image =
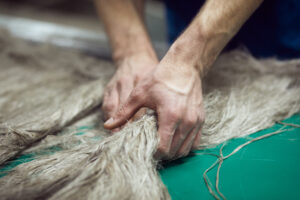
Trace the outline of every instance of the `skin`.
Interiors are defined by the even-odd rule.
[[[201,127],[205,118],[203,103],[201,78],[205,75],[223,48],[236,33],[249,17],[261,4],[262,0],[232,0],[228,1],[220,0],[207,0],[190,25],[172,45],[161,61],[157,59],[143,21],[143,0],[96,0],[97,9],[107,31],[113,51],[113,57],[118,69],[106,88],[103,103],[103,109],[108,119],[103,126],[108,129],[116,129],[122,126],[144,107],[150,108],[156,111],[158,119],[158,133],[160,141],[156,155],[158,159],[172,159],[184,156],[199,145],[201,133]]]

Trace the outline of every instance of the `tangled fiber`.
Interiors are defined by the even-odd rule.
[[[45,46],[36,46],[24,43],[24,42],[11,37],[8,33],[2,30],[0,33],[0,58],[1,62],[0,69],[0,153],[0,164],[12,157],[31,144],[48,134],[52,134],[78,118],[84,115],[93,108],[101,103],[104,84],[113,71],[110,64],[76,53],[68,52]],[[107,74],[101,72],[104,67]],[[97,76],[97,72],[102,74]],[[93,69],[97,69],[96,73]]]
[[[171,199],[166,188],[161,181],[156,170],[158,162],[152,157],[156,150],[158,141],[155,115],[150,111],[140,119],[127,125],[119,132],[112,135],[103,129],[100,107],[104,86],[114,70],[111,64],[76,52],[69,52],[52,47],[43,47],[23,42],[12,37],[2,31],[0,38],[0,52],[1,60],[0,71],[0,162],[3,163],[22,151],[23,153],[38,152],[52,146],[59,146],[61,150],[53,154],[43,154],[37,155],[35,160],[20,165],[16,167],[0,180],[0,194],[2,199],[137,199]],[[203,81],[204,101],[206,116],[200,148],[216,145],[232,138],[245,136],[270,126],[276,121],[281,120],[292,115],[300,110],[300,60],[279,61],[275,59],[257,60],[246,52],[238,50],[222,54]],[[79,124],[93,123],[95,127],[88,131],[82,136],[74,135],[74,131]],[[102,138],[96,141],[95,137]]]

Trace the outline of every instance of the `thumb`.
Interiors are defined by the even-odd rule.
[[[126,102],[122,104],[116,113],[104,123],[104,128],[108,129],[112,129],[117,128],[125,124],[137,111],[142,105],[140,101],[137,101],[134,97],[133,99],[132,94],[127,100]]]

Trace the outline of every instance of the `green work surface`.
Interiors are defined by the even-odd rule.
[[[220,171],[220,181],[219,188],[226,198],[234,200],[253,199],[257,200],[262,199],[300,199],[300,128],[295,128],[288,126],[283,129],[290,129],[281,133],[250,144],[242,149],[231,157],[224,161]],[[219,154],[219,150],[222,144],[214,148],[198,151],[188,157],[170,163],[164,166],[164,169],[160,170],[160,174],[165,185],[166,185],[173,200],[215,199],[209,192],[205,184],[203,177],[204,171],[212,165],[218,158],[204,153],[210,153]],[[281,124],[277,124],[270,128],[260,131],[245,138],[239,138],[228,141],[223,150],[223,154],[227,155],[231,152],[238,146],[256,137],[269,133],[274,132],[283,127]],[[215,182],[217,166],[207,174],[215,190]],[[300,124],[300,114],[297,114],[292,117],[283,121],[287,123]]]
[[[298,181],[300,180],[300,128],[296,128],[277,124],[270,128],[263,130],[244,138],[239,138],[228,141],[225,145],[223,151],[224,155],[228,155],[231,152],[238,146],[250,140],[259,136],[274,132],[284,127],[285,131],[281,133],[250,144],[242,149],[231,157],[224,161],[220,173],[220,181],[219,188],[226,198],[235,200],[252,199],[300,199],[300,185]],[[212,165],[217,159],[213,154],[219,154],[219,150],[223,143],[217,147],[194,152],[188,157],[174,161],[163,166],[164,168],[159,171],[163,181],[167,187],[173,200],[213,199],[206,186],[203,177],[204,171]],[[7,162],[4,166],[0,167],[0,177],[7,175],[10,170],[18,165],[35,159],[35,154],[25,154]],[[283,121],[287,123],[300,124],[300,114],[297,114],[290,118]],[[93,129],[93,126],[82,126],[77,129],[76,136],[84,135],[87,130]],[[214,189],[216,173],[216,167],[207,174]],[[51,154],[61,150],[54,146],[36,154]]]

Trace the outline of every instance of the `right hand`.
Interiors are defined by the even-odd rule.
[[[105,122],[104,127],[108,129],[113,129],[122,127],[126,122],[132,118],[140,108],[148,107],[156,112],[158,120],[158,134],[160,141],[156,155],[156,159],[171,159],[185,156],[193,149],[198,147],[201,137],[201,127],[204,121],[204,114],[201,79],[197,69],[188,62],[175,62],[174,57],[170,58],[167,55],[157,66],[154,70],[143,79],[138,82],[128,98],[120,105],[118,110],[109,120]],[[180,56],[174,55],[178,58]]]
[[[150,76],[153,70],[158,64],[158,59],[154,56],[150,56],[145,53],[138,53],[140,54],[135,54],[116,61],[117,70],[112,78],[105,88],[104,97],[102,107],[106,119],[111,118],[114,114],[127,99],[134,88],[139,81],[145,79]]]

